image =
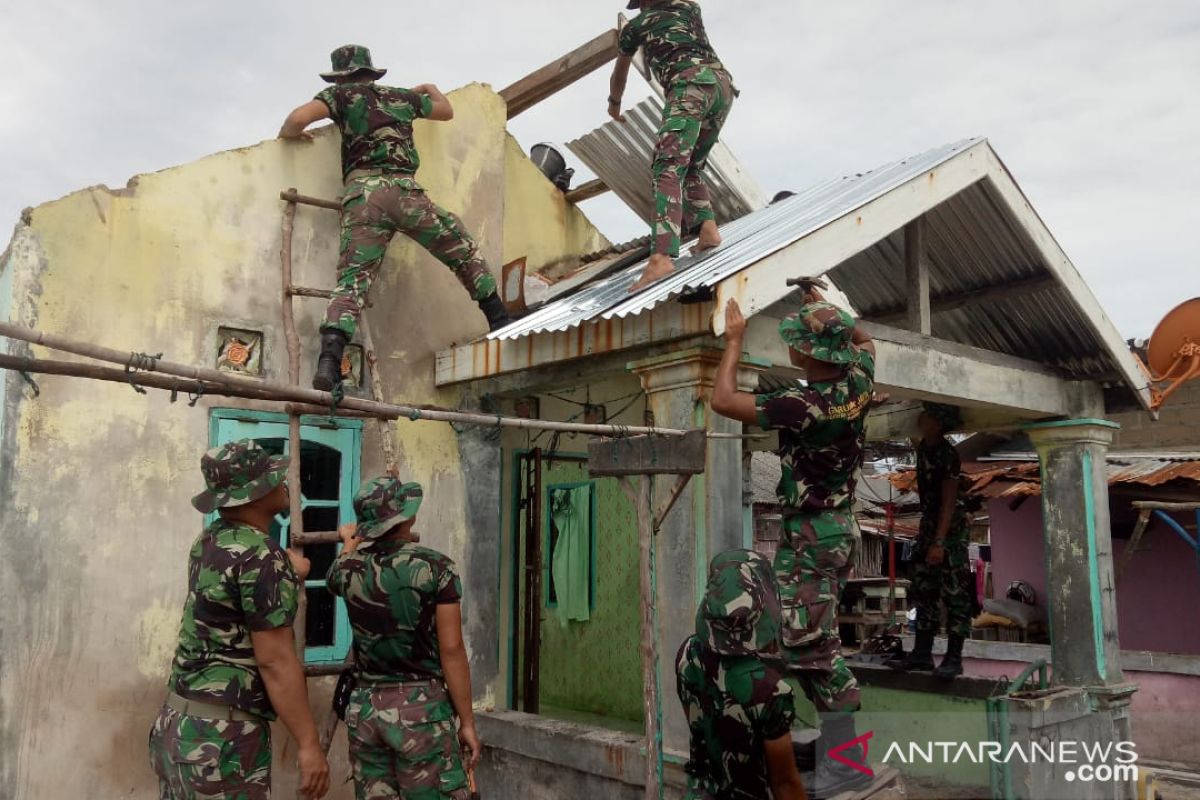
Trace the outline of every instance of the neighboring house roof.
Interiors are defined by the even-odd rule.
[[[904,227],[922,218],[931,288],[932,337],[1044,365],[1061,379],[1115,382],[1147,408],[1150,398],[1142,370],[1092,293],[985,139],[968,139],[860,174],[828,181],[722,226],[723,246],[699,256],[678,259],[674,273],[632,296],[628,291],[646,265],[640,260],[595,279],[481,340],[439,355],[439,385],[528,368],[548,360],[566,360],[689,335],[723,333],[724,319],[707,305],[694,310],[669,301],[702,288],[715,292],[718,307],[735,297],[748,317],[795,300],[784,278],[828,275],[864,319],[882,321],[906,307]],[[525,336],[536,340],[516,348],[504,346]]]
[[[1109,486],[1124,484],[1151,488],[1177,481],[1191,482],[1200,500],[1200,453],[1160,454],[1139,455],[1126,453],[1108,454],[1106,468]],[[965,462],[963,466],[964,474],[970,483],[969,494],[988,499],[1009,498],[1041,495],[1041,470],[1035,454],[1005,454],[1004,461]],[[891,484],[900,490],[909,491],[916,487],[916,472],[910,469],[891,473]]]

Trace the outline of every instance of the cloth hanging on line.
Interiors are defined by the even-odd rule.
[[[590,616],[591,558],[591,493],[589,485],[571,489],[554,489],[551,498],[551,516],[558,533],[552,556],[551,568],[557,599],[556,615],[564,628],[569,621],[588,621]]]

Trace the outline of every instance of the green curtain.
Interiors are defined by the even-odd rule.
[[[591,487],[586,485],[570,489],[554,489],[551,498],[551,513],[558,535],[552,556],[552,572],[557,598],[556,615],[564,627],[570,621],[586,621],[590,620],[591,550]]]

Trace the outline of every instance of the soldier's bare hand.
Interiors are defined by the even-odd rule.
[[[929,549],[926,555],[926,563],[931,566],[937,566],[943,563],[945,554],[944,547],[936,545],[932,545]]]
[[[302,582],[306,580],[311,570],[311,561],[302,554],[302,552],[294,548],[289,547],[286,551],[298,578]]]
[[[477,766],[482,754],[482,744],[474,725],[465,725],[459,728],[459,739],[464,751],[464,755],[468,758],[468,768],[473,769]]]
[[[328,762],[319,745],[315,745],[300,748],[298,755],[299,767],[301,775],[300,789],[303,794],[311,800],[316,800],[322,797],[327,793],[330,783]]]
[[[727,339],[731,339],[740,340],[744,335],[747,325],[746,320],[736,300],[732,299],[726,304],[725,315],[725,335]]]

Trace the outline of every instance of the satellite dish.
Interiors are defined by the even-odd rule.
[[[1166,315],[1156,328],[1147,346],[1147,367],[1152,381],[1165,387],[1151,385],[1152,406],[1156,411],[1167,398],[1188,381],[1200,376],[1200,298],[1193,298],[1179,305]]]

